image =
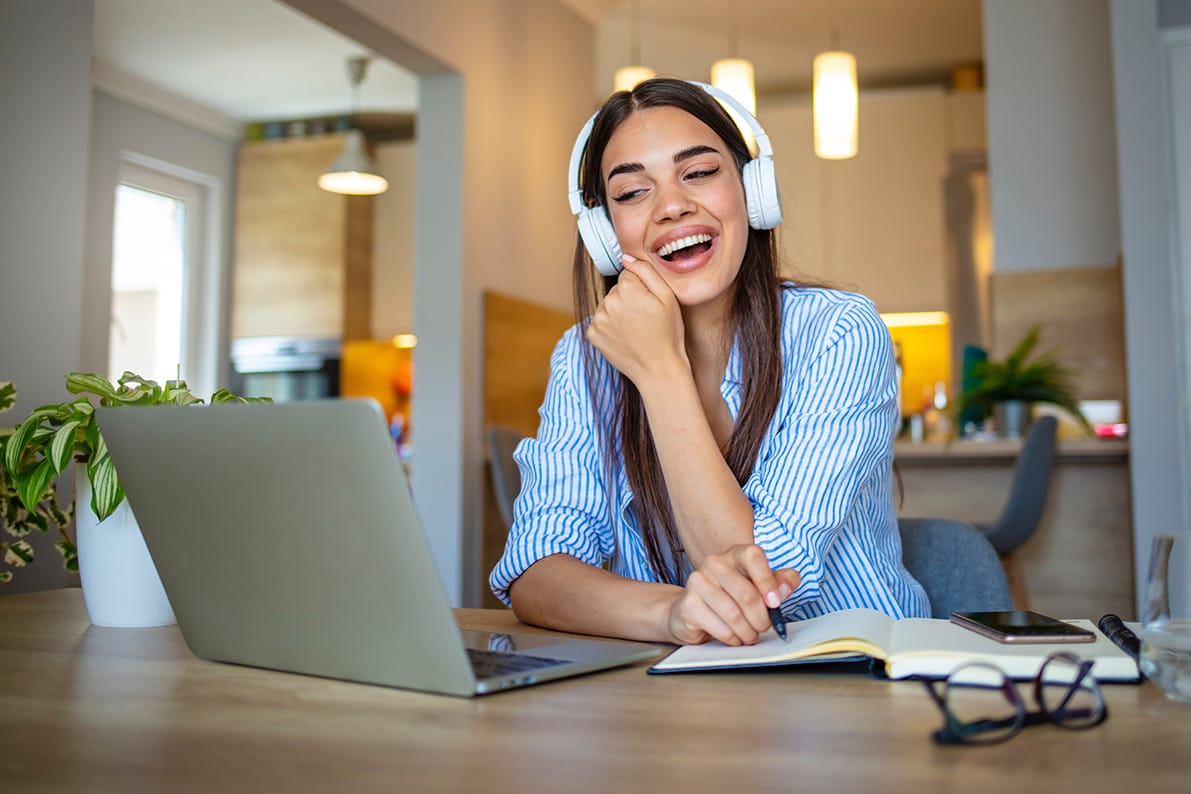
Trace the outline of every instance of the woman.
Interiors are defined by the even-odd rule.
[[[896,385],[891,339],[870,301],[858,295],[779,282],[773,231],[750,227],[751,200],[741,175],[751,157],[740,131],[704,86],[655,78],[609,98],[595,118],[583,157],[580,182],[587,207],[605,207],[624,266],[618,278],[605,277],[598,305],[584,235],[573,258],[577,323],[557,345],[537,436],[522,442],[515,454],[524,480],[504,555],[490,576],[492,589],[525,622],[582,633],[689,644],[715,639],[733,645],[754,643],[770,625],[769,606],[797,619],[862,605],[897,617],[930,613],[925,593],[903,567],[891,490]]]

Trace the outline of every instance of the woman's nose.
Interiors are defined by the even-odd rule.
[[[658,186],[654,215],[656,221],[673,220],[693,213],[695,209],[695,203],[680,184],[670,183]]]

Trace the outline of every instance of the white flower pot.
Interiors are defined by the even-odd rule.
[[[76,540],[80,576],[85,604],[92,624],[97,626],[130,628],[176,624],[176,619],[127,498],[107,518],[100,523],[91,507],[92,487],[84,464],[76,464]]]

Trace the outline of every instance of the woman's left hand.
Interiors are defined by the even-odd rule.
[[[679,303],[669,286],[650,264],[625,255],[624,266],[616,284],[601,301],[591,319],[587,332],[588,341],[619,371],[633,382],[639,390],[643,389],[643,381],[654,373],[663,373],[667,378],[677,365],[689,370],[684,344],[684,329]]]

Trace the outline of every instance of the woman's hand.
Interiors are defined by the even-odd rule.
[[[639,389],[643,388],[642,380],[655,372],[668,378],[678,365],[689,370],[684,344],[682,315],[678,301],[671,289],[650,264],[625,255],[623,259],[624,267],[617,282],[600,303],[592,317],[587,332],[588,341],[619,371],[631,380]]]
[[[722,553],[708,556],[701,567],[691,574],[683,591],[671,606],[668,619],[668,630],[677,644],[699,644],[713,637],[727,645],[749,645],[758,641],[760,634],[772,626],[767,607],[777,607],[794,592],[800,581],[799,573],[792,569],[771,570],[764,551],[755,544],[734,545]]]

